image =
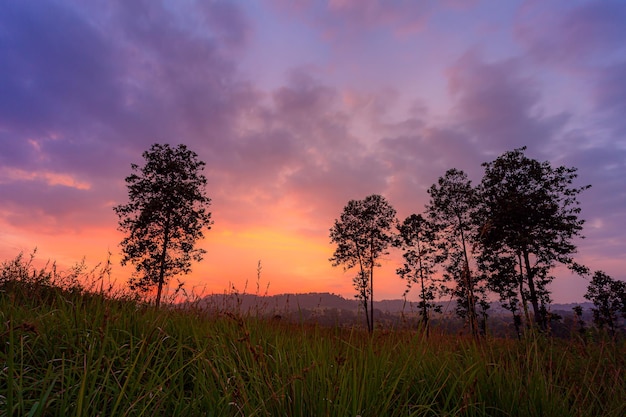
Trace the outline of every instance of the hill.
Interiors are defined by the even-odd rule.
[[[349,311],[356,313],[362,308],[360,300],[348,299],[336,294],[325,292],[312,292],[310,293],[289,293],[274,295],[260,295],[244,293],[222,294],[212,294],[204,297],[197,303],[202,307],[224,309],[236,309],[242,312],[284,313],[289,312],[296,312],[304,310],[329,310],[333,309]],[[417,302],[400,299],[374,301],[374,309],[384,313],[396,314],[417,312]],[[589,312],[593,306],[591,302],[580,303],[554,304],[550,305],[550,311],[562,315],[572,314],[572,308],[577,305],[581,305],[584,311]],[[497,301],[490,304],[489,314],[510,316],[510,312],[500,306]],[[446,300],[441,300],[437,303],[442,304],[444,312],[454,312],[456,305],[454,301]]]

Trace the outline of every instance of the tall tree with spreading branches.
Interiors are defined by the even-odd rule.
[[[331,242],[337,245],[333,256],[330,260],[334,266],[344,265],[344,271],[358,266],[358,271],[354,281],[354,285],[357,292],[356,297],[362,301],[365,311],[367,326],[370,333],[374,330],[373,300],[374,288],[374,268],[380,265],[378,259],[388,253],[387,249],[394,240],[394,227],[396,223],[396,211],[385,198],[379,195],[371,195],[362,200],[352,200],[348,202],[341,215],[330,230],[330,236]]]
[[[444,279],[456,283],[450,290],[457,300],[457,314],[467,320],[473,336],[478,337],[480,333],[477,310],[477,303],[482,307],[483,319],[485,319],[488,305],[485,299],[485,288],[479,282],[474,270],[474,261],[472,251],[472,238],[474,229],[473,214],[478,203],[476,192],[467,176],[463,171],[456,169],[450,169],[428,190],[430,201],[426,208],[429,220],[437,229],[442,253],[442,260],[444,264]]]
[[[579,219],[580,207],[576,196],[590,186],[576,187],[572,185],[577,176],[575,168],[559,167],[553,168],[549,162],[539,162],[524,155],[526,147],[504,153],[492,162],[484,163],[485,173],[478,189],[480,202],[477,216],[479,233],[478,240],[484,252],[489,254],[500,253],[494,259],[507,267],[508,273],[492,274],[490,279],[510,282],[492,282],[492,286],[509,290],[517,285],[523,304],[528,299],[531,303],[536,323],[544,330],[547,325],[546,305],[550,302],[550,292],[547,287],[553,278],[549,272],[558,263],[563,264],[578,273],[584,273],[587,269],[574,262],[572,255],[577,251],[573,238],[580,237],[584,220]],[[517,263],[519,274],[512,273],[512,263]]]
[[[129,281],[131,289],[146,292],[156,285],[157,291],[155,302],[156,308],[160,305],[163,287],[174,275],[190,273],[192,261],[200,261],[205,251],[196,247],[197,241],[203,237],[203,230],[209,230],[212,223],[211,214],[208,210],[211,200],[206,194],[206,179],[202,173],[205,163],[199,160],[197,154],[181,144],[174,148],[167,144],[153,144],[149,150],[143,153],[145,164],[141,166],[134,164],[130,165],[133,173],[125,179],[128,190],[128,203],[113,207],[119,218],[119,230],[128,234],[121,243],[123,255],[122,264],[132,263],[136,269]]]

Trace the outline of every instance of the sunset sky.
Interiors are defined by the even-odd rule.
[[[121,236],[112,206],[128,201],[124,179],[133,163],[143,164],[141,154],[154,143],[187,144],[205,163],[214,225],[200,244],[208,253],[184,280],[188,287],[219,293],[233,286],[255,292],[258,260],[262,262],[261,285],[271,293],[325,291],[353,297],[352,272],[330,266],[329,229],[348,201],[376,193],[384,195],[403,217],[422,212],[428,200],[427,189],[450,168],[464,169],[476,185],[482,177],[481,163],[492,160],[503,152],[526,145],[528,157],[579,168],[579,185],[592,184],[580,197],[586,239],[578,241],[577,261],[626,280],[626,1],[301,0],[163,1],[3,0],[0,4],[0,260],[37,249],[37,258],[69,266],[84,258],[92,266],[113,254],[113,277],[124,283],[130,271],[119,266]],[[376,276],[375,299],[401,298],[405,284],[394,274],[397,255],[390,255]],[[555,302],[582,302],[587,283],[583,278],[560,271],[551,288]]]

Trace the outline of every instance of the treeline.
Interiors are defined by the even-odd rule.
[[[369,332],[374,330],[374,271],[381,257],[394,247],[402,251],[403,265],[397,269],[397,274],[407,281],[407,291],[417,285],[422,325],[428,331],[431,314],[442,309],[436,300],[446,296],[456,299],[456,314],[464,320],[474,336],[485,335],[490,295],[495,294],[503,308],[511,312],[516,331],[519,336],[523,329],[533,327],[546,331],[551,317],[548,307],[551,302],[550,284],[554,278],[552,271],[559,264],[582,276],[592,275],[588,268],[576,262],[573,257],[576,252],[575,238],[582,236],[584,220],[580,218],[579,194],[591,186],[574,186],[577,168],[558,167],[526,157],[524,147],[504,153],[493,161],[482,164],[484,171],[482,181],[474,187],[463,170],[449,169],[428,191],[430,199],[420,214],[412,214],[400,222],[396,217],[396,211],[386,199],[379,195],[371,195],[362,200],[350,200],[330,230],[330,239],[337,247],[330,261],[335,265],[357,270],[353,280],[356,296],[362,303]],[[613,279],[602,271],[595,271],[585,297],[594,303],[594,323],[615,333],[619,315],[626,317],[626,283]]]
[[[551,302],[549,286],[555,266],[562,265],[583,276],[591,275],[590,270],[574,261],[576,251],[575,238],[581,237],[584,220],[579,218],[580,210],[578,195],[591,186],[574,186],[577,168],[558,167],[526,157],[524,147],[503,154],[494,160],[483,164],[484,174],[480,183],[474,187],[463,171],[450,168],[428,191],[430,199],[420,214],[412,214],[402,221],[396,219],[396,211],[384,197],[376,195],[349,202],[330,230],[330,240],[337,246],[330,262],[356,271],[353,281],[357,298],[363,303],[368,331],[374,330],[374,271],[381,257],[394,247],[403,252],[403,264],[396,272],[407,282],[407,291],[417,285],[422,325],[428,332],[430,316],[442,307],[434,300],[451,297],[456,300],[456,314],[465,320],[473,336],[485,335],[490,295],[496,294],[502,306],[511,312],[517,334],[524,328],[536,327],[545,331],[551,318],[548,307]],[[190,272],[192,261],[200,261],[205,251],[195,245],[211,227],[210,199],[206,193],[207,180],[202,173],[205,163],[184,145],[155,144],[143,154],[145,165],[131,164],[133,173],[125,179],[128,190],[128,203],[113,207],[119,218],[119,229],[127,234],[121,243],[124,264],[129,263],[135,267],[129,282],[131,289],[146,292],[156,287],[155,305],[159,306],[163,287],[173,276]],[[585,297],[595,304],[594,322],[614,333],[620,316],[626,317],[626,284],[595,270]]]

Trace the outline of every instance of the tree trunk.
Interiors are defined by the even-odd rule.
[[[370,318],[368,308],[368,299],[366,295],[363,300],[363,305],[364,305],[366,321],[368,332],[370,332]]]
[[[519,341],[521,338],[521,318],[519,314],[517,314],[517,309],[513,303],[513,301],[510,297],[509,302],[511,306],[511,307],[516,334]]]
[[[423,323],[426,327],[427,329],[429,320],[428,314],[428,310],[426,300],[425,287],[424,282],[423,271],[422,270],[421,275],[422,299],[422,319]]]
[[[521,253],[517,252],[520,271],[519,280],[519,286],[520,296],[526,322],[526,326],[530,328],[530,322],[531,322],[528,309],[526,297],[523,290],[523,282],[524,278],[522,260]]]
[[[164,283],[166,257],[167,253],[167,249],[169,242],[169,220],[165,227],[164,234],[164,238],[162,250],[160,257],[159,277],[158,282],[158,286],[155,305],[157,309],[160,307],[161,296]]]
[[[418,253],[418,257],[420,276],[421,285],[422,301],[422,321],[425,328],[426,336],[429,337],[429,323],[428,310],[426,302],[426,298],[424,276],[423,265],[421,255],[422,257],[419,240],[417,244]]]
[[[472,334],[476,339],[479,334],[478,329],[477,316],[475,308],[475,303],[473,289],[473,285],[469,267],[469,258],[467,252],[465,239],[461,221],[459,216],[459,229],[461,237],[465,264],[464,267],[463,272],[466,288],[466,294],[468,309],[468,313]]]
[[[543,314],[539,306],[538,300],[535,288],[534,281],[534,274],[532,269],[530,265],[529,252],[524,248],[523,255],[527,274],[527,279],[529,288],[530,296],[530,300],[532,305],[536,324],[538,325],[541,330],[545,330],[545,321],[543,317]]]
[[[359,250],[358,241],[354,240],[357,256],[359,261],[360,275],[360,279],[362,280],[366,277],[363,265],[363,256]],[[368,332],[370,331],[370,318],[368,310],[368,302],[367,289],[363,294],[363,304],[365,312],[366,321]]]

